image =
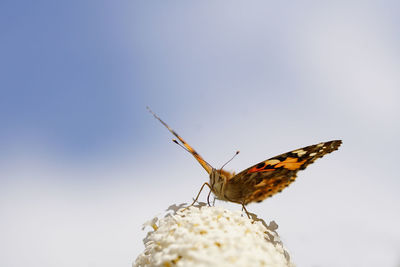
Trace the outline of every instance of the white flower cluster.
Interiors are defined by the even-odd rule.
[[[210,207],[206,206],[198,207],[191,207],[185,210],[180,209],[173,214],[169,214],[161,219],[155,218],[147,224],[152,226],[154,231],[148,233],[144,241],[146,250],[138,256],[133,266],[137,267],[158,266],[168,267],[177,266],[270,266],[282,267],[293,266],[290,262],[289,255],[285,250],[276,232],[277,225],[272,221],[268,227],[263,221],[253,216],[253,219],[249,219],[239,211],[230,211],[220,207]]]

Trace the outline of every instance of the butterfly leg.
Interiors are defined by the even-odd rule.
[[[209,199],[212,191],[210,186],[210,190],[207,197],[207,202],[209,206],[211,206],[210,203]],[[214,200],[213,207],[215,202],[215,197]]]
[[[200,195],[200,194],[202,191],[205,185],[207,185],[210,189],[211,191],[211,188],[210,183],[209,185],[206,181],[201,187],[201,188],[196,197],[192,203],[192,204],[182,210],[185,210],[190,207],[194,205],[198,199]]]
[[[242,210],[244,210],[245,211],[247,216],[248,216],[249,219],[251,219],[251,218],[248,211],[247,210],[245,206],[244,202],[242,202]]]

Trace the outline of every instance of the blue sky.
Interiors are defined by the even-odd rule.
[[[136,83],[140,83],[135,71],[140,66],[134,59],[134,49],[127,55],[127,46],[132,45],[123,38],[118,19],[117,7],[99,2],[72,1],[68,3],[49,1],[41,1],[34,3],[14,2],[2,3],[2,31],[4,36],[2,44],[2,86],[3,90],[2,105],[2,125],[6,130],[2,132],[2,139],[5,144],[11,145],[27,139],[35,142],[39,139],[45,139],[51,147],[72,157],[80,156],[89,157],[110,145],[116,145],[113,140],[118,139],[128,130],[132,135],[134,120],[127,110],[133,101],[126,101],[128,90],[138,92]]]
[[[285,243],[298,266],[377,266],[397,266],[400,261],[399,205],[397,163],[400,130],[399,117],[400,53],[398,3],[394,1],[378,1],[319,3],[309,1],[290,3],[204,1],[200,2],[156,1],[34,1],[1,1],[0,6],[0,27],[2,34],[0,46],[0,211],[6,219],[0,222],[2,238],[0,246],[7,256],[0,260],[1,266],[60,266],[62,261],[66,266],[126,266],[143,250],[141,224],[175,203],[188,202],[208,177],[190,156],[170,141],[172,137],[146,110],[147,104],[190,143],[214,166],[221,166],[237,149],[242,152],[226,168],[239,171],[257,162],[292,149],[332,139],[344,139],[341,149],[300,173],[297,182],[276,197],[248,208],[268,220],[275,220]],[[21,253],[26,256],[15,262]]]

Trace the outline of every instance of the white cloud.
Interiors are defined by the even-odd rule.
[[[399,108],[397,101],[400,97],[399,89],[400,83],[400,78],[398,74],[400,70],[399,56],[397,46],[392,37],[394,33],[387,29],[391,28],[381,16],[385,15],[364,8],[356,9],[346,12],[342,6],[330,9],[321,9],[304,22],[299,32],[294,55],[298,60],[299,68],[310,84],[310,96],[315,95],[325,96],[325,104],[338,106],[338,112],[344,111],[347,115],[377,120],[391,120],[398,118]]]

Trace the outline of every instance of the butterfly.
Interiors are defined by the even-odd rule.
[[[217,199],[241,204],[247,215],[250,219],[250,217],[245,205],[254,202],[259,202],[280,192],[295,180],[298,171],[303,170],[317,159],[338,149],[342,142],[341,140],[334,140],[304,147],[270,158],[246,169],[237,174],[220,169],[215,169],[209,164],[185,141],[171,128],[152,111],[147,107],[150,113],[166,127],[179,141],[173,139],[174,142],[180,145],[193,155],[194,157],[207,172],[210,178],[209,182],[205,182],[202,186],[197,196],[194,200],[190,207],[196,202],[204,186],[208,186],[210,190],[207,200],[209,204],[209,197],[211,192],[215,195]]]

